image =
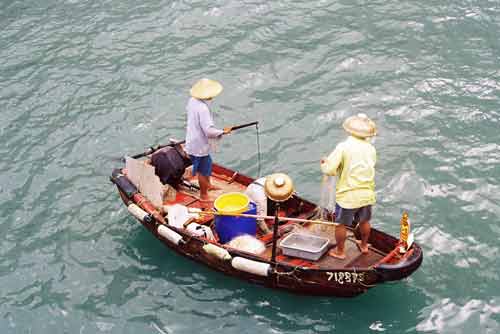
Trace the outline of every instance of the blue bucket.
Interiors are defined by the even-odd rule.
[[[215,216],[215,229],[219,237],[221,243],[226,243],[236,237],[240,235],[247,234],[254,236],[256,235],[257,225],[255,218],[242,217],[228,216]],[[249,205],[249,209],[242,213],[256,215],[256,204],[250,201]]]

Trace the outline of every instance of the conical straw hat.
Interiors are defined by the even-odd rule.
[[[221,93],[223,89],[222,85],[218,82],[214,80],[204,78],[201,79],[193,85],[190,91],[191,96],[197,99],[202,99],[202,100],[214,98]]]
[[[291,197],[293,193],[294,189],[293,183],[291,179],[288,175],[281,173],[278,173],[267,176],[265,181],[264,188],[266,196],[272,200],[277,202],[281,202],[285,201]]]
[[[372,137],[376,135],[377,131],[375,123],[365,114],[359,114],[354,116],[349,117],[344,121],[343,126],[344,130],[353,135],[357,137],[362,138]]]

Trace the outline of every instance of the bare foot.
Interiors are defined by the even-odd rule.
[[[357,240],[355,241],[358,248],[362,254],[367,254],[369,252],[369,248],[370,244],[366,244],[363,248],[362,242],[361,240]]]
[[[208,189],[210,191],[220,190],[221,188],[212,184],[211,184]]]
[[[346,256],[344,252],[343,253],[339,253],[337,250],[337,248],[330,250],[328,254],[333,257],[338,259],[342,259],[342,260],[346,258]]]
[[[207,199],[200,198],[199,203],[201,208],[204,209],[211,209],[213,206],[213,201],[207,198]]]

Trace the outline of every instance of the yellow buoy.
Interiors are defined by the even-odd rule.
[[[222,194],[214,201],[214,206],[218,212],[228,214],[237,214],[242,213],[248,210],[250,200],[248,196],[242,193],[236,192],[232,192],[230,193]]]

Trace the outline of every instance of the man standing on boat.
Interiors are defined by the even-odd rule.
[[[336,206],[335,210],[336,220],[340,225],[335,228],[336,247],[328,253],[332,256],[341,259],[345,259],[345,242],[347,235],[345,225],[359,224],[361,235],[361,241],[358,245],[362,253],[368,253],[368,240],[371,228],[370,223],[372,208],[376,201],[375,196],[375,184],[374,180],[376,159],[376,150],[370,142],[370,138],[376,135],[376,124],[364,114],[348,117],[343,124],[343,128],[350,134],[346,140],[338,144],[333,152],[327,157],[321,159],[320,166],[324,174],[338,177],[336,188]]]
[[[189,100],[186,107],[187,113],[187,123],[185,151],[188,153],[193,165],[192,170],[192,175],[198,175],[198,179],[200,188],[200,197],[202,201],[209,201],[208,191],[218,189],[210,183],[210,177],[212,170],[212,160],[210,154],[210,145],[209,140],[219,138],[224,134],[231,133],[231,128],[225,128],[222,130],[215,128],[210,109],[210,106],[214,98],[222,92],[223,88],[219,82],[208,79],[201,79],[193,85],[190,91],[191,98]]]

